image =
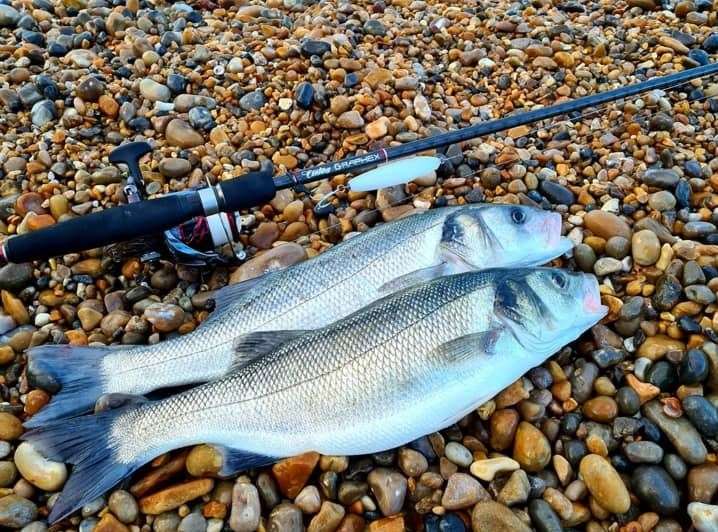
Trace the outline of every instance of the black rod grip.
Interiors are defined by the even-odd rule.
[[[6,259],[10,262],[19,263],[48,258],[111,244],[166,230],[196,216],[203,214],[202,206],[197,191],[167,195],[161,198],[123,205],[64,221],[40,230],[12,237],[5,242]]]
[[[269,169],[259,171],[246,174],[237,178],[225,181],[219,183],[224,199],[224,204],[220,209],[226,211],[234,211],[259,205],[272,199],[276,192],[276,187],[272,176],[273,172]]]

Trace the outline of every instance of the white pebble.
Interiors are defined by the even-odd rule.
[[[21,475],[29,482],[35,486],[45,491],[56,491],[63,485],[67,477],[67,469],[64,463],[51,461],[46,459],[34,448],[30,442],[23,442],[17,448],[14,455],[14,460],[17,468]]]
[[[50,314],[48,313],[43,313],[45,312],[36,314],[34,323],[36,327],[42,327],[50,322]]]
[[[693,525],[698,532],[718,532],[718,506],[706,504],[698,502],[693,502],[688,505],[687,509]]]

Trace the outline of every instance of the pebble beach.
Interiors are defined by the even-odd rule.
[[[387,532],[538,531],[639,532],[718,531],[718,78],[702,78],[665,92],[656,91],[571,116],[447,147],[441,168],[410,183],[373,193],[338,191],[319,215],[313,207],[352,176],[340,176],[309,185],[306,190],[282,190],[268,203],[245,213],[241,242],[248,259],[240,265],[194,268],[166,260],[144,263],[132,249],[95,249],[40,262],[0,267],[0,530],[100,532]],[[155,149],[141,164],[150,197],[217,182],[273,165],[277,174],[408,141],[691,68],[718,59],[718,2],[707,0],[528,1],[304,0],[158,2],[145,0],[0,0],[0,240],[124,203],[124,170],[109,163],[108,154],[125,140],[147,140]],[[397,449],[362,457],[303,455],[233,478],[220,478],[221,456],[207,444],[162,456],[70,518],[50,526],[46,518],[70,471],[21,441],[22,423],[50,401],[52,390],[26,376],[26,349],[48,343],[95,345],[155,343],[193,331],[211,314],[213,290],[309,259],[358,232],[426,208],[482,202],[525,204],[559,211],[576,249],[553,265],[596,274],[609,314],[601,323],[455,425]]]

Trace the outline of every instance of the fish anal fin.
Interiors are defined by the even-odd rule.
[[[265,331],[249,333],[240,337],[234,345],[235,359],[227,373],[233,372],[254,360],[270,353],[284,343],[308,332],[304,330],[280,330],[278,331]]]
[[[459,363],[464,361],[473,355],[480,354],[488,356],[492,356],[496,354],[496,347],[504,328],[496,328],[488,331],[466,335],[440,345],[437,349],[438,353],[449,363]]]
[[[271,457],[264,455],[249,452],[238,449],[234,449],[221,445],[211,444],[210,446],[218,452],[222,458],[222,463],[221,467],[217,473],[217,475],[224,478],[234,476],[241,472],[270,465],[279,460],[279,458]]]
[[[378,290],[380,293],[387,294],[391,293],[435,279],[449,273],[448,265],[444,262],[441,262],[436,265],[424,268],[408,273],[390,281],[381,286]]]

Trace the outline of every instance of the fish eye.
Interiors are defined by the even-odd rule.
[[[513,208],[511,211],[511,218],[514,223],[519,224],[523,224],[526,220],[526,216],[525,212],[521,209],[517,208]]]
[[[566,275],[560,272],[551,272],[551,278],[552,282],[560,289],[565,289],[568,283]]]

